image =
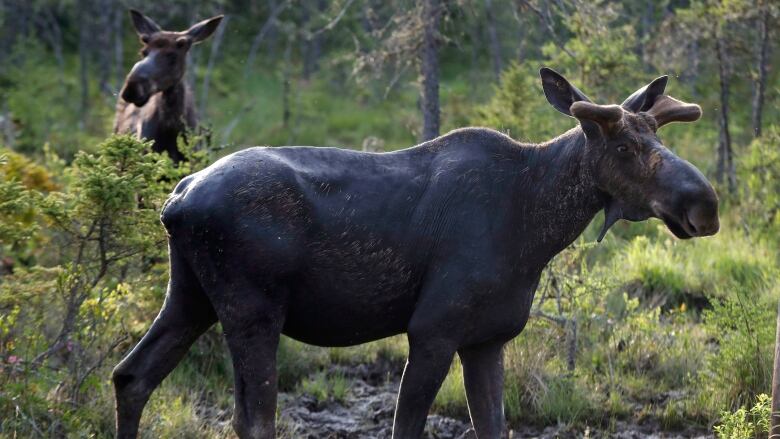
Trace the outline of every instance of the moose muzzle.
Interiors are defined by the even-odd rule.
[[[651,205],[655,216],[663,220],[672,233],[679,238],[684,239],[696,237],[713,235],[719,231],[718,198],[713,187],[699,170],[688,162],[668,152],[656,176],[662,188],[662,192]]]

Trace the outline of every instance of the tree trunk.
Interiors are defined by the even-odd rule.
[[[479,73],[482,67],[479,60],[481,40],[480,23],[480,16],[476,8],[470,4],[464,7],[464,15],[468,18],[466,21],[466,25],[468,32],[470,51],[470,63],[469,70],[470,80],[475,83],[479,80]]]
[[[275,23],[275,19],[270,22],[268,27],[265,33],[265,37],[267,53],[270,59],[276,59],[277,51],[279,40],[279,35],[278,28]],[[277,6],[277,0],[268,0],[267,2],[269,14],[273,14]]]
[[[289,128],[289,122],[291,117],[290,102],[290,78],[292,71],[291,61],[292,41],[292,36],[288,36],[286,42],[284,53],[283,81],[282,102],[282,119],[284,128]]]
[[[690,52],[689,63],[690,67],[688,72],[682,72],[683,80],[689,83],[694,84],[700,72],[701,58],[701,47],[698,39],[693,39],[690,46]],[[692,97],[697,99],[700,97],[696,87],[690,87],[692,91]]]
[[[526,34],[526,30],[527,22],[521,18],[522,16],[520,13],[519,8],[517,3],[515,3],[513,14],[514,14],[517,23],[516,32],[516,43],[517,47],[516,52],[515,59],[517,63],[522,63],[525,59],[525,55],[526,45],[528,38]]]
[[[223,19],[214,36],[211,44],[211,48],[206,70],[203,79],[198,112],[201,118],[205,115],[205,111],[207,103],[211,76],[215,62],[218,57],[220,48],[230,17],[228,14]]]
[[[111,0],[101,0],[97,5],[101,11],[99,15],[97,36],[98,48],[97,52],[98,74],[98,82],[99,90],[108,97],[112,97],[113,93],[111,85],[111,68],[113,55],[111,41],[113,26],[112,8],[115,3]]]
[[[767,0],[759,0],[758,33],[758,59],[757,63],[758,77],[754,85],[753,91],[752,108],[752,125],[754,137],[760,137],[763,107],[767,76],[767,66],[769,58],[769,18],[770,14],[768,8]]]
[[[420,70],[422,78],[421,103],[423,118],[422,140],[426,141],[438,137],[440,130],[439,81],[438,46],[437,34],[442,11],[442,7],[439,0],[423,0],[422,12],[423,28],[423,38],[420,56]]]
[[[652,71],[653,67],[645,59],[645,45],[652,34],[655,8],[655,1],[651,0],[645,0],[645,7],[641,17],[641,23],[638,41],[637,54],[646,72]]]
[[[121,7],[115,7],[114,10],[113,26],[114,38],[114,71],[115,81],[114,92],[118,93],[123,84],[125,75],[124,66],[123,39],[122,31],[123,27],[122,24],[125,18],[125,10]]]
[[[489,49],[490,51],[494,76],[497,82],[499,80],[502,68],[502,61],[500,39],[499,41],[495,16],[493,8],[492,0],[484,0],[485,10],[485,14],[487,29],[489,40]]]
[[[52,49],[59,71],[59,78],[60,82],[64,82],[64,64],[62,31],[58,19],[52,9],[52,7],[44,7],[41,12],[35,14],[34,18],[40,28],[39,32],[43,38],[48,42]]]
[[[90,34],[89,27],[89,16],[88,7],[89,5],[87,0],[81,0],[78,2],[79,18],[79,30],[78,45],[80,73],[80,128],[85,129],[89,108],[89,77],[88,72],[89,68],[88,53],[88,42]]]
[[[770,424],[769,439],[775,439],[780,438],[780,303],[778,303],[778,311],[776,323],[776,336],[774,358],[774,363],[772,383],[771,406]]]
[[[313,28],[312,21],[317,24],[317,19],[313,20],[310,11],[313,9],[320,16],[325,10],[328,4],[323,0],[317,0],[316,5],[308,3],[303,6],[303,15],[302,26],[308,28],[310,32],[315,32],[302,39],[302,52],[303,56],[302,77],[306,80],[310,79],[311,75],[318,70],[318,65],[321,54],[322,41],[323,37],[323,32]]]
[[[728,191],[733,194],[736,188],[736,178],[733,160],[733,153],[729,128],[729,97],[728,56],[725,46],[725,42],[721,34],[716,31],[716,54],[718,66],[720,93],[719,130],[719,144],[718,151],[716,180],[722,184],[727,177],[728,181]]]
[[[261,27],[258,32],[254,37],[249,51],[247,56],[243,74],[245,80],[247,80],[252,68],[260,46],[266,36],[275,31],[276,25],[276,20],[278,16],[289,4],[291,0],[283,0],[278,4],[274,1],[269,2],[270,6],[274,8],[268,13],[270,14],[266,21]]]

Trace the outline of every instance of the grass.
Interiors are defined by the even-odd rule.
[[[468,418],[468,411],[465,390],[463,384],[463,371],[459,358],[455,357],[449,372],[442,385],[437,395],[433,405],[433,411],[440,414],[455,417]]]
[[[303,380],[298,387],[298,393],[306,394],[313,397],[320,406],[329,401],[333,401],[343,403],[346,399],[350,386],[348,378],[341,372],[334,372],[332,373],[321,371]]]
[[[679,241],[671,239],[650,239],[646,237],[638,237],[629,242],[613,259],[613,271],[625,283],[638,283],[645,297],[660,296],[673,305],[696,299],[708,299],[722,296],[730,289],[758,291],[777,275],[776,253],[768,243],[756,242],[745,235],[738,226],[726,218],[721,232],[713,237],[688,241]]]

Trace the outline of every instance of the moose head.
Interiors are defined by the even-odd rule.
[[[176,32],[164,31],[150,18],[135,10],[130,11],[133,24],[143,45],[141,52],[143,58],[136,63],[127,77],[121,93],[122,99],[139,107],[144,105],[155,93],[167,90],[173,87],[181,81],[186,70],[186,56],[191,46],[208,38],[217,28],[223,16],[218,16],[199,22],[183,32]]]
[[[661,219],[675,236],[682,239],[716,234],[719,229],[718,198],[712,186],[700,171],[690,163],[680,158],[664,146],[657,136],[657,129],[672,122],[691,122],[700,119],[701,109],[698,105],[685,103],[663,94],[669,77],[663,75],[636,91],[620,105],[602,105],[596,104],[558,73],[544,67],[540,72],[545,95],[550,104],[560,112],[578,120],[587,140],[585,157],[586,165],[599,189],[605,197],[605,223],[597,240],[601,241],[609,228],[618,220],[640,221],[653,217]]]

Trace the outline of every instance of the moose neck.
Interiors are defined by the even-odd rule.
[[[604,194],[597,188],[592,171],[586,160],[588,149],[585,135],[579,126],[549,141],[538,145],[530,145],[522,149],[524,166],[521,170],[518,189],[522,192],[517,198],[524,201],[519,203],[521,208],[515,211],[520,217],[515,224],[520,224],[522,237],[527,248],[546,262],[573,242],[584,230],[594,217],[604,206]]]
[[[160,114],[160,118],[167,126],[177,126],[182,125],[185,119],[184,117],[187,103],[187,96],[188,92],[187,87],[184,81],[180,80],[173,86],[165,90],[160,93],[160,104],[157,110]]]

